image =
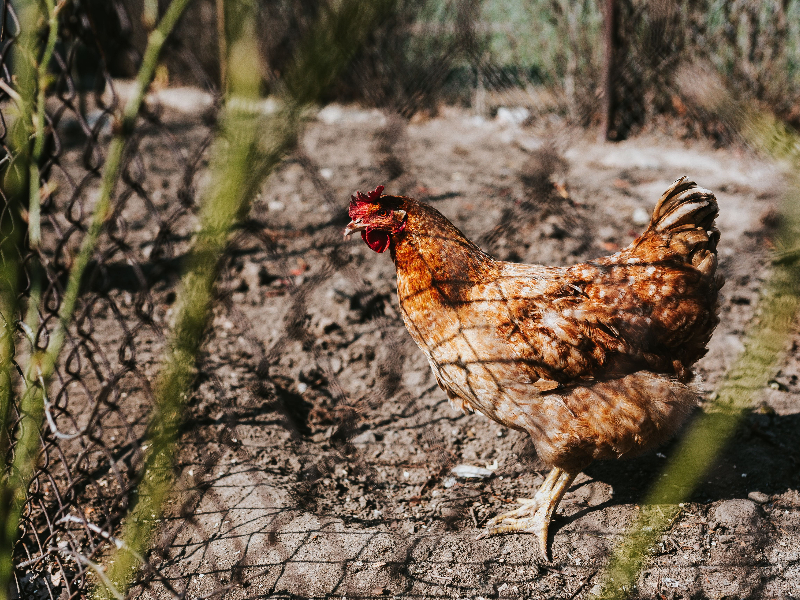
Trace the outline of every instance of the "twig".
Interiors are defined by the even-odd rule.
[[[574,600],[577,596],[588,584],[591,580],[596,574],[598,570],[594,569],[587,577],[585,577],[581,583],[571,595],[570,594],[569,600]]]
[[[100,192],[91,223],[82,243],[80,251],[73,264],[59,313],[59,320],[52,334],[42,361],[42,370],[45,380],[48,381],[63,346],[66,330],[72,320],[83,275],[93,254],[101,231],[111,211],[111,198],[118,178],[123,151],[129,134],[132,130],[147,89],[152,81],[161,51],[165,42],[190,0],[173,0],[157,27],[150,33],[140,69],[135,82],[134,90],[125,107],[121,118],[115,125],[116,133],[110,145],[104,168]]]
[[[81,554],[64,548],[59,548],[59,553],[63,554],[92,569],[96,574],[112,597],[118,600],[125,600],[124,596],[107,575],[104,567]]]
[[[12,88],[8,84],[4,79],[0,79],[0,88],[16,103],[18,108],[22,109],[24,102],[21,96]]]
[[[53,549],[49,548],[47,551],[34,558],[15,564],[14,567],[17,570],[33,565],[50,555]]]
[[[65,434],[61,432],[58,429],[50,410],[51,405],[47,397],[46,389],[42,376],[39,379],[45,417],[52,434],[59,439],[69,440],[78,437],[84,433],[89,426],[88,423],[85,428],[73,434]]]
[[[118,548],[122,548],[134,553],[126,543],[122,540],[113,536],[98,526],[83,518],[73,515],[67,515],[56,521],[56,525],[68,522],[76,523],[84,526],[111,542]],[[143,563],[145,558],[140,555],[138,557]]]
[[[44,150],[45,92],[49,64],[58,35],[56,10],[53,0],[45,0],[49,30],[45,47],[37,63],[38,46],[37,32],[41,6],[36,2],[27,2],[20,9],[19,61],[16,72],[19,91],[14,98],[21,112],[18,128],[12,140],[17,154],[10,168],[17,177],[18,188],[12,184],[10,194],[13,198],[8,217],[14,227],[14,221],[20,221],[15,209],[21,209],[23,173],[27,173],[28,221],[29,243],[35,257],[32,263],[28,331],[38,330],[38,311],[41,294],[41,267],[38,256],[41,239],[40,220],[40,177],[38,162]],[[3,498],[3,518],[0,548],[0,599],[7,598],[13,574],[12,551],[18,532],[19,519],[39,455],[38,444],[42,419],[43,404],[36,391],[41,371],[34,349],[25,374],[27,388],[19,404],[20,417],[17,432],[17,441],[8,478],[0,491]],[[8,434],[8,419],[12,395],[14,342],[11,324],[16,322],[18,307],[15,297],[18,279],[16,258],[22,250],[22,240],[18,231],[12,231],[8,238],[3,240],[2,297],[0,305],[4,330],[0,335],[3,339],[0,348],[0,388],[4,388],[0,397],[0,453],[5,455],[11,443]],[[28,140],[32,133],[34,141],[32,150]]]
[[[38,332],[39,326],[39,308],[41,300],[43,275],[40,255],[41,241],[41,176],[39,165],[44,149],[46,112],[45,97],[49,74],[49,66],[58,37],[58,26],[57,9],[54,0],[45,0],[48,19],[48,38],[43,52],[37,66],[36,84],[37,96],[33,118],[33,130],[34,144],[29,163],[28,244],[33,255],[30,274],[31,282],[26,323],[31,329]]]

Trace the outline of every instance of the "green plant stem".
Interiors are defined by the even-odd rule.
[[[110,145],[104,168],[99,198],[93,212],[92,221],[70,272],[66,290],[59,312],[59,319],[44,352],[32,352],[26,375],[26,389],[21,406],[21,426],[18,433],[17,446],[13,468],[14,477],[9,480],[15,492],[7,524],[8,532],[15,531],[38,456],[37,443],[44,413],[43,407],[44,395],[64,345],[67,329],[73,317],[82,279],[90,260],[94,253],[102,229],[111,212],[111,199],[118,179],[125,143],[133,128],[146,92],[153,77],[163,45],[190,0],[173,0],[158,26],[150,35],[132,97],[127,101],[121,120],[117,125],[117,132]],[[39,310],[36,305],[29,310]]]
[[[137,490],[137,502],[126,520],[121,536],[128,546],[117,551],[107,570],[107,578],[124,594],[140,565],[140,556],[147,550],[164,501],[171,490],[173,450],[182,418],[182,411],[194,377],[194,367],[211,303],[220,257],[224,250],[229,232],[233,226],[246,199],[244,192],[249,169],[248,146],[258,141],[237,131],[228,131],[222,136],[232,143],[227,152],[228,162],[214,169],[214,180],[227,185],[216,185],[204,207],[201,217],[201,228],[195,241],[188,270],[182,279],[176,320],[157,386],[155,414],[152,421],[142,479]],[[94,598],[111,598],[110,590],[105,584],[95,588]]]
[[[2,490],[3,517],[0,542],[0,600],[7,598],[13,569],[12,557],[19,521],[39,455],[40,431],[44,415],[44,395],[64,343],[65,333],[73,316],[82,277],[96,246],[100,232],[110,212],[111,198],[118,176],[125,141],[135,122],[146,90],[152,78],[163,44],[189,0],[174,0],[156,30],[151,33],[134,95],[126,105],[118,131],[111,144],[104,171],[100,196],[94,211],[92,222],[70,273],[66,292],[59,314],[59,321],[44,352],[32,350],[25,377],[26,387],[20,402],[20,420],[14,454],[8,481]],[[45,96],[47,80],[47,68],[57,40],[57,13],[63,3],[56,6],[52,0],[47,0],[50,31],[36,74],[28,60],[20,60],[20,96],[23,100],[21,124],[33,123],[34,146],[30,154],[26,153],[26,143],[20,143],[20,162],[27,162],[27,168],[18,164],[18,170],[26,172],[29,180],[29,233],[32,251],[38,252],[41,241],[40,217],[41,183],[38,162],[44,149],[45,131]],[[10,249],[10,238],[18,246],[21,227],[17,224],[16,229],[3,242],[3,290],[2,305],[4,329],[1,349],[3,386],[1,403],[4,432],[12,395],[13,380],[11,360],[14,354],[13,330],[17,312],[16,301],[19,265]],[[31,59],[36,55],[35,27],[40,17],[36,2],[31,2],[22,8],[21,56]],[[38,313],[41,291],[41,270],[33,269],[34,283],[28,308],[28,322],[38,325]],[[37,97],[35,116],[33,98],[35,93]]]
[[[378,15],[389,5],[385,2],[367,3],[348,0],[321,18],[296,57],[295,66],[287,79],[296,85],[287,87],[278,112],[264,117],[247,110],[259,96],[260,80],[258,76],[257,42],[252,15],[240,11],[229,27],[240,31],[239,37],[229,45],[228,84],[230,93],[218,140],[213,147],[210,188],[202,206],[200,229],[195,239],[188,267],[180,285],[175,322],[156,388],[155,409],[151,423],[142,481],[138,487],[136,503],[126,519],[121,536],[124,543],[106,562],[106,579],[115,589],[101,582],[93,591],[94,600],[110,599],[116,593],[126,594],[142,562],[173,484],[172,469],[179,430],[187,399],[191,391],[196,361],[214,297],[214,286],[230,231],[249,211],[252,200],[271,171],[296,144],[306,106],[317,100],[324,87],[347,62]],[[331,58],[331,45],[338,49]],[[321,38],[330,44],[319,44]]]
[[[39,165],[44,150],[46,113],[45,95],[49,77],[48,69],[58,37],[58,11],[63,5],[56,6],[55,0],[46,0],[48,20],[48,38],[37,68],[37,97],[33,122],[34,145],[29,165],[29,183],[28,234],[29,246],[33,256],[30,271],[31,284],[26,319],[29,331],[35,332],[34,341],[38,338],[39,318],[39,310],[41,298],[43,273],[40,259],[41,239],[41,181]]]
[[[36,92],[36,59],[38,51],[37,29],[41,18],[38,2],[30,0],[19,4],[20,34],[16,43],[15,77],[17,88],[13,94],[19,114],[12,127],[10,141],[14,151],[11,163],[3,174],[3,199],[7,206],[0,216],[0,329],[0,432],[0,454],[7,457],[11,446],[9,426],[9,417],[14,399],[15,373],[15,333],[19,311],[18,300],[25,228],[22,216],[23,208],[28,192],[27,182],[31,160],[31,138]],[[10,582],[13,574],[12,553],[17,531],[21,503],[17,500],[20,496],[18,472],[12,465],[7,480],[0,485],[0,600],[8,598]],[[20,431],[27,436],[32,419],[21,419]]]
[[[45,382],[49,380],[64,343],[66,330],[73,317],[82,279],[89,262],[94,253],[100,233],[111,212],[111,199],[118,179],[125,143],[133,128],[147,90],[152,81],[161,51],[165,42],[190,0],[173,0],[156,28],[149,35],[148,42],[132,94],[125,107],[120,121],[115,125],[117,132],[111,142],[105,162],[99,198],[93,212],[92,220],[70,273],[59,313],[59,321],[50,338],[45,354],[41,360],[41,367]]]
[[[650,492],[638,519],[611,557],[599,592],[594,598],[613,599],[627,598],[648,558],[649,552],[678,513],[677,504],[688,499],[701,482],[705,472],[733,437],[741,420],[768,382],[785,351],[789,336],[800,312],[800,263],[796,240],[800,229],[800,177],[796,173],[784,203],[784,223],[776,241],[778,260],[773,262],[773,270],[763,290],[761,298],[745,339],[745,349],[727,373],[718,390],[718,398],[687,432],[658,482]],[[800,165],[800,140],[773,117],[755,111],[741,109],[737,118],[740,130],[747,140],[773,158]]]
[[[15,343],[14,337],[17,312],[17,299],[20,263],[17,258],[22,237],[22,222],[13,211],[8,211],[0,223],[0,308],[0,449],[3,457],[7,456],[10,444],[8,428],[8,417],[13,400]],[[11,497],[15,494],[9,484],[5,483],[0,486],[0,599],[6,600],[12,573],[11,552],[15,538],[18,518],[13,516]]]

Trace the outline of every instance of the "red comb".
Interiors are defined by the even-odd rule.
[[[372,191],[367,194],[358,191],[353,195],[351,197],[349,208],[349,217],[354,220],[363,215],[367,211],[361,205],[373,203],[377,202],[381,195],[385,186],[379,185]]]

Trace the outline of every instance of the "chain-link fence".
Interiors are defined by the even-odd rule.
[[[325,99],[361,102],[361,110],[331,105],[318,115],[314,131],[277,169],[236,231],[224,259],[216,302],[183,421],[175,464],[177,483],[131,597],[240,597],[354,595],[448,595],[446,561],[422,534],[437,525],[447,532],[481,521],[508,499],[489,490],[449,483],[436,502],[424,500],[466,448],[487,464],[498,456],[486,448],[500,432],[476,433],[470,423],[447,413],[427,366],[405,335],[392,301],[391,273],[341,240],[346,194],[378,181],[446,205],[454,193],[420,179],[420,159],[410,156],[408,122],[424,122],[447,105],[465,105],[481,118],[494,117],[502,108],[513,122],[530,124],[543,115],[557,115],[584,126],[601,123],[603,93],[614,97],[608,128],[620,140],[655,123],[686,136],[711,133],[724,142],[731,134],[682,95],[679,75],[690,59],[716,68],[742,96],[756,98],[792,124],[800,118],[800,2],[619,2],[608,88],[603,89],[603,8],[599,2],[402,2],[387,20],[374,28]],[[14,586],[19,598],[83,599],[102,577],[101,565],[112,553],[141,481],[152,415],[158,419],[154,388],[175,314],[178,283],[199,224],[198,195],[208,187],[210,147],[218,126],[226,30],[237,17],[219,1],[196,0],[162,53],[153,83],[125,146],[110,214],[80,284],[79,299],[45,399],[35,467],[14,539]],[[20,264],[15,311],[3,324],[14,336],[7,394],[22,399],[30,357],[46,350],[58,323],[69,276],[98,202],[109,147],[152,28],[165,8],[153,0],[58,3],[58,35],[48,67],[41,151],[33,153],[41,180],[41,244],[30,243],[28,199],[13,191],[14,128],[22,110],[17,92],[21,2],[3,1],[0,16],[0,137],[4,186],[0,228],[5,238],[3,260]],[[587,207],[574,203],[562,185],[564,162],[555,148],[527,152],[521,182],[506,173],[475,184],[497,197],[522,200],[506,204],[497,224],[477,221],[471,233],[503,258],[532,260],[541,250],[530,238],[540,234],[555,261],[582,258],[622,245],[625,236],[589,236]],[[258,5],[262,90],[277,94],[320,4],[301,0]],[[404,586],[360,584],[332,572],[362,561],[364,582],[371,569],[384,569]],[[574,575],[569,593],[584,591],[593,569],[577,564],[563,572],[536,571],[555,586],[565,571]],[[462,170],[481,168],[465,158],[481,137],[466,138],[449,149]],[[353,518],[344,529],[326,520],[331,503],[341,503]],[[510,563],[491,567],[521,589],[533,580],[515,573]],[[513,440],[520,462],[509,471],[535,466],[523,439]],[[357,148],[363,131],[368,148],[343,161],[339,135]],[[18,401],[9,403],[8,431],[19,430],[22,409]],[[410,536],[408,544],[381,552],[381,536]],[[348,548],[340,564],[331,559],[340,543]],[[15,446],[6,442],[7,465],[14,465]],[[49,32],[44,23],[37,23],[42,41]],[[499,594],[496,582],[480,592]],[[270,111],[269,99],[253,110]],[[303,582],[289,592],[288,580]]]
[[[193,103],[197,115],[177,119],[157,102],[147,103],[127,145],[111,215],[81,282],[80,299],[51,385],[46,392],[39,458],[22,515],[14,557],[19,597],[81,597],[91,588],[86,566],[101,560],[128,509],[141,474],[143,442],[153,405],[152,382],[165,341],[166,309],[196,225],[195,189],[214,121],[213,97],[203,92]],[[22,375],[32,354],[44,351],[58,323],[69,273],[79,252],[100,193],[101,178],[113,129],[131,87],[120,78],[134,74],[142,57],[130,24],[140,18],[123,3],[74,3],[65,4],[59,16],[59,36],[49,68],[51,78],[47,89],[45,143],[37,160],[42,179],[41,246],[31,253],[29,237],[19,238],[23,277],[19,305],[22,314],[39,311],[40,328],[19,326],[15,367]],[[13,87],[18,63],[28,59],[17,42],[20,32],[20,5],[4,1],[2,37],[4,80]],[[8,93],[3,96],[4,146],[7,162],[13,150],[7,146],[22,111]],[[5,226],[14,216],[14,197],[6,197]],[[19,416],[19,403],[12,404],[9,425],[12,431]],[[39,306],[32,306],[33,285],[41,285]],[[16,379],[14,394],[23,394],[22,380]],[[25,227],[26,210],[13,226]],[[29,275],[40,264],[37,284]]]

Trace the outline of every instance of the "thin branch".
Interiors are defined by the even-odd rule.
[[[82,525],[107,540],[112,542],[118,549],[125,549],[130,552],[135,552],[122,540],[113,536],[95,524],[83,518],[73,515],[67,515],[55,522],[56,525],[69,522]],[[141,562],[145,561],[144,557],[138,554],[137,557]]]
[[[48,36],[46,44],[37,66],[37,97],[33,122],[34,145],[29,164],[28,244],[33,255],[31,267],[31,288],[28,301],[26,323],[34,331],[39,329],[39,308],[41,299],[43,274],[40,260],[41,234],[41,176],[39,165],[44,150],[46,113],[45,95],[49,78],[49,67],[58,37],[58,19],[57,7],[54,0],[45,0],[48,19]]]
[[[86,427],[73,434],[63,434],[58,428],[52,415],[51,408],[51,404],[48,399],[45,385],[42,377],[39,377],[40,388],[41,392],[45,417],[52,434],[57,438],[67,440],[74,439],[84,434],[90,425],[87,423]]]
[[[118,179],[124,147],[128,137],[133,128],[146,92],[153,78],[160,54],[164,44],[190,0],[173,0],[157,28],[150,33],[140,69],[135,84],[133,92],[124,109],[121,120],[115,126],[117,133],[111,142],[105,164],[99,197],[95,207],[92,220],[70,273],[66,290],[59,313],[59,321],[52,334],[45,353],[41,358],[42,371],[45,381],[49,380],[63,345],[67,329],[73,316],[83,275],[96,247],[100,233],[111,211],[111,199]]]
[[[20,116],[12,128],[10,140],[14,155],[5,173],[3,200],[8,204],[0,224],[0,454],[7,457],[11,444],[8,420],[13,400],[13,390],[15,386],[15,334],[19,307],[17,298],[20,279],[25,227],[22,217],[23,198],[28,196],[27,180],[31,161],[30,138],[36,92],[36,58],[38,47],[37,33],[40,14],[38,2],[30,0],[19,7],[20,32],[16,44],[15,78]],[[14,463],[7,479],[0,487],[0,600],[5,600],[8,596],[13,575],[12,550],[18,534],[19,516],[26,497],[28,479],[34,464],[25,446],[39,432],[27,394],[20,404],[21,417],[18,432],[23,444],[18,443],[14,455]]]
[[[24,102],[20,94],[6,83],[4,79],[0,79],[0,88],[16,103],[18,108],[21,109]]]
[[[102,565],[91,560],[79,553],[65,549],[59,549],[60,553],[75,560],[83,565],[87,566],[92,569],[100,580],[110,596],[118,600],[125,600],[124,594],[115,586],[113,582],[106,573],[106,569]]]

